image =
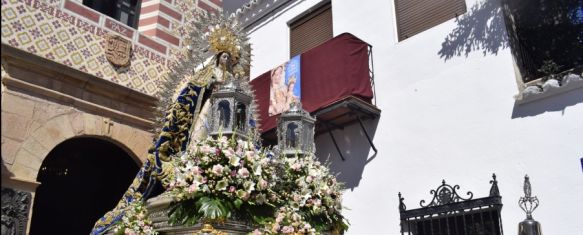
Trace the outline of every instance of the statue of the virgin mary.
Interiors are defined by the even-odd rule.
[[[246,37],[237,27],[226,19],[214,17],[199,17],[196,26],[205,25],[210,26],[205,29],[193,27],[187,33],[184,44],[191,45],[187,56],[183,57],[176,67],[172,69],[169,80],[174,83],[178,83],[178,79],[188,79],[186,85],[181,89],[176,98],[165,104],[165,113],[159,124],[161,127],[144,163],[131,184],[116,207],[97,221],[91,232],[92,235],[103,234],[110,230],[115,224],[121,220],[129,205],[136,200],[145,200],[152,196],[152,191],[156,184],[161,184],[165,189],[168,185],[166,181],[173,170],[171,158],[188,148],[189,143],[194,139],[207,138],[207,117],[210,109],[209,98],[214,89],[225,81],[231,79],[241,79],[245,76],[242,67],[248,65],[247,54],[240,49],[246,47]],[[214,54],[211,59],[205,62],[201,59],[206,51],[203,47],[208,47]],[[194,67],[201,68],[192,75]],[[206,32],[203,36],[200,32]]]

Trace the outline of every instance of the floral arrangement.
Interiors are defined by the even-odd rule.
[[[295,212],[300,214],[303,219],[314,227],[316,231],[334,230],[341,231],[347,230],[348,226],[344,218],[341,213],[342,208],[341,201],[342,201],[341,184],[337,183],[335,176],[330,173],[328,167],[320,163],[313,154],[301,157],[283,158],[280,163],[284,173],[279,175],[278,183],[275,187],[276,194],[282,195],[278,204],[287,207]]]
[[[142,200],[133,200],[127,208],[127,210],[120,221],[115,225],[114,230],[114,234],[119,235],[139,235],[154,235],[159,234],[152,228],[152,222],[148,219],[147,215],[148,215],[146,208]]]
[[[174,174],[171,178],[169,188],[170,193],[179,201],[170,208],[170,222],[180,224],[194,224],[202,220],[220,221],[232,217],[249,220],[261,220],[257,216],[272,207],[277,195],[272,189],[275,184],[273,177],[275,171],[271,158],[264,155],[265,151],[256,150],[251,142],[229,139],[223,136],[216,139],[210,138],[196,143],[193,148],[186,151],[179,157],[175,158],[174,165]]]
[[[315,234],[316,230],[307,222],[303,218],[295,208],[285,207],[280,207],[276,213],[276,217],[274,221],[272,221],[265,223],[263,228],[254,230],[252,233],[253,235],[272,234],[292,234],[296,233],[307,234]]]
[[[174,160],[174,173],[171,177],[169,192],[178,200],[170,207],[170,222],[176,224],[196,225],[200,220],[213,221],[222,221],[226,219],[236,219],[261,227],[253,233],[269,234],[290,233],[296,232],[312,234],[330,230],[344,231],[349,227],[341,213],[341,187],[325,165],[323,165],[312,155],[291,158],[275,156],[270,149],[256,149],[251,142],[227,138],[223,136],[216,139],[210,138],[195,143],[193,147]]]
[[[280,158],[275,162],[278,173],[276,177],[277,183],[274,187],[274,192],[278,195],[277,201],[273,203],[281,207],[274,214],[274,218],[263,223],[263,227],[254,231],[255,234],[286,234],[290,233],[313,234],[318,234],[324,231],[344,231],[348,229],[348,225],[341,213],[341,185],[337,183],[335,177],[330,173],[328,168],[317,160],[314,155],[307,155],[307,156],[287,158]]]

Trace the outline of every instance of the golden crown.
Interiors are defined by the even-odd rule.
[[[210,45],[211,51],[212,49],[214,53],[218,53],[223,51],[230,53],[234,57],[238,57],[240,48],[240,40],[238,40],[237,35],[230,28],[225,25],[218,25],[214,27],[211,27],[208,40]]]

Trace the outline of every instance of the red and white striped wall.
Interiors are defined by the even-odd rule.
[[[138,30],[127,26],[103,14],[83,5],[82,0],[62,0],[61,7],[69,13],[82,17],[88,21],[81,21],[77,23],[78,27],[90,27],[110,32],[114,32],[130,40],[165,56],[169,54],[170,48],[179,46],[181,40],[179,35],[174,35],[171,30],[173,26],[184,22],[183,15],[178,6],[185,1],[195,1],[196,8],[201,9],[208,12],[215,13],[222,9],[222,0],[143,0],[141,4]]]
[[[179,35],[174,35],[171,33],[172,25],[183,23],[183,15],[178,7],[179,1],[186,1],[184,0],[142,0],[141,9],[138,27],[138,31],[145,35],[164,41],[175,46],[180,45],[180,40]],[[208,12],[218,12],[222,7],[222,0],[194,0],[197,7]]]

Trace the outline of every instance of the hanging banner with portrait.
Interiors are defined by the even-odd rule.
[[[282,64],[271,70],[270,97],[269,112],[269,116],[273,116],[289,110],[290,106],[293,102],[301,102],[301,68],[300,64],[301,62],[300,55],[297,55],[287,62]]]

